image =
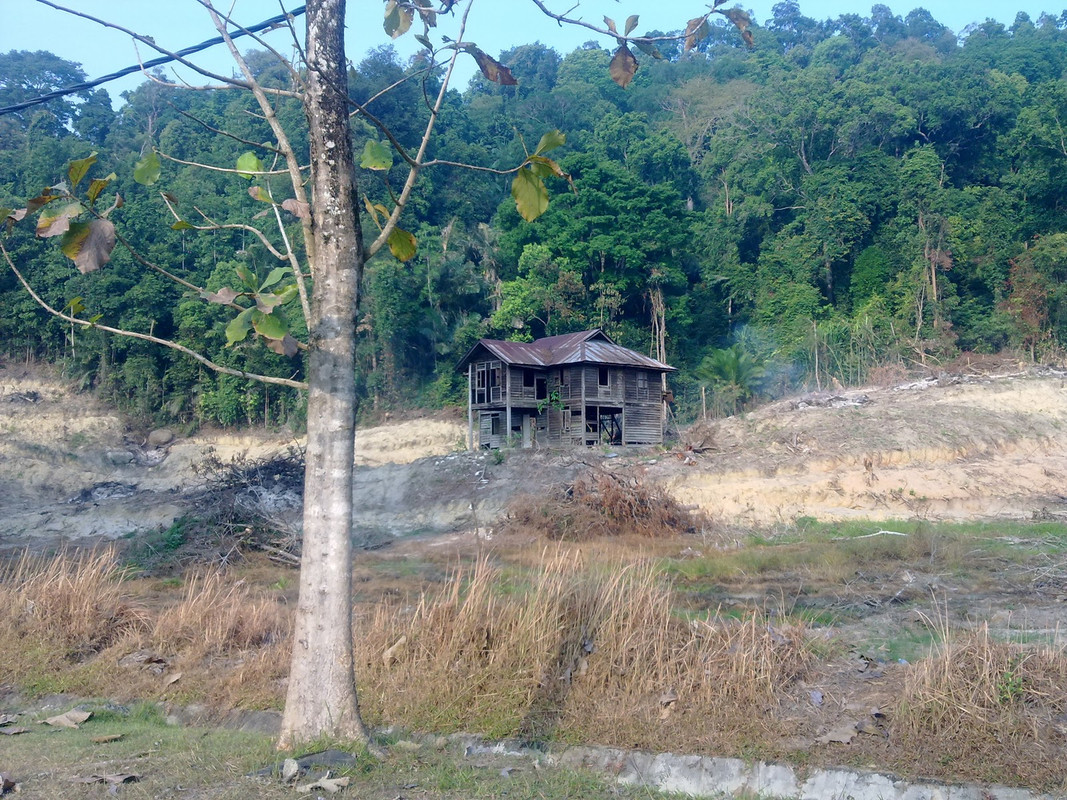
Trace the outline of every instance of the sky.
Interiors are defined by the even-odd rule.
[[[34,0],[0,0],[0,53],[15,50],[47,50],[81,65],[91,79],[158,56],[143,45],[135,46],[129,36],[57,10]],[[54,0],[60,5],[113,22],[151,37],[168,50],[180,50],[218,35],[205,11],[195,0]],[[539,41],[565,54],[589,40],[598,38],[591,30],[558,24],[542,15],[528,0],[475,0],[466,37],[494,56],[515,45]],[[1058,16],[1062,10],[1030,0],[1010,4],[1001,0],[883,0],[900,17],[921,5],[937,20],[958,34],[971,24],[993,19],[1010,26],[1020,10],[1036,20],[1044,10]],[[620,25],[630,14],[638,14],[641,21],[634,33],[683,28],[686,20],[703,12],[709,0],[580,0],[576,14],[601,27],[604,13],[615,17]],[[349,58],[358,63],[369,49],[390,41],[381,28],[383,0],[348,0],[348,27],[345,41]],[[280,14],[280,7],[298,7],[303,0],[215,0],[219,9],[233,9],[232,17],[248,26]],[[838,0],[799,0],[800,13],[820,21],[845,13],[870,14],[871,0],[856,4]],[[226,76],[233,72],[233,63],[222,44],[198,55],[198,62]],[[747,9],[758,24],[769,20],[775,0],[740,0],[723,6],[739,5]],[[104,86],[118,105],[120,93],[133,88],[144,79],[137,74]],[[284,30],[270,34],[267,40],[285,55],[292,51]],[[453,85],[463,88],[476,67],[468,57]],[[409,55],[419,47],[409,34],[395,44],[402,55]],[[548,0],[547,7],[560,12],[570,10],[577,0]],[[196,85],[204,85],[205,79],[182,71],[177,75]],[[443,20],[438,30],[455,35],[455,21]]]

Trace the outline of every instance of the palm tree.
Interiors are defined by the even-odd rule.
[[[724,406],[732,408],[732,412],[736,413],[745,402],[759,393],[766,373],[764,366],[738,343],[728,348],[716,349],[705,357],[694,373],[700,381],[710,384],[717,397]]]

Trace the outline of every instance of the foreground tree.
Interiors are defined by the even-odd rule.
[[[209,12],[241,70],[244,79],[228,79],[197,68],[207,78],[252,92],[276,141],[263,147],[283,169],[267,170],[254,153],[246,153],[230,171],[255,180],[248,194],[267,205],[277,223],[276,246],[264,232],[249,225],[236,226],[257,236],[283,264],[264,278],[238,269],[244,287],[211,292],[138,255],[138,260],[207,300],[238,312],[226,329],[231,344],[244,340],[251,331],[275,352],[291,355],[307,350],[307,385],[290,379],[248,374],[216,363],[189,348],[147,333],[109,327],[98,316],[83,318],[80,302],[57,310],[40,299],[4,248],[6,263],[42,307],[70,325],[137,338],[180,350],[216,371],[308,390],[308,424],[303,538],[299,598],[290,675],[279,746],[286,747],[324,735],[371,744],[358,707],[353,665],[351,595],[356,318],[366,260],[385,246],[401,261],[415,254],[415,237],[396,226],[421,172],[425,167],[451,162],[428,160],[426,153],[457,55],[472,54],[486,79],[506,85],[515,83],[507,68],[462,38],[470,3],[444,2],[435,10],[429,0],[388,0],[385,6],[385,31],[395,38],[419,22],[425,29],[419,40],[430,54],[424,76],[435,77],[440,52],[448,58],[417,152],[409,153],[369,110],[348,98],[343,34],[346,16],[345,0],[308,0],[302,70],[288,68],[297,91],[266,87],[259,83],[227,31],[233,24],[207,0],[197,0]],[[21,209],[0,209],[0,216],[9,226],[37,213],[37,236],[59,238],[62,249],[84,274],[104,267],[119,236],[110,216],[123,205],[119,195],[105,211],[95,206],[116,176],[92,179],[81,197],[76,193],[95,162],[95,155],[70,164],[68,184],[48,188]],[[359,196],[349,119],[352,107],[378,128],[408,169],[399,194],[389,193],[393,208]],[[563,134],[551,130],[515,169],[488,171],[512,175],[512,192],[518,211],[527,221],[537,218],[548,206],[547,176],[566,177],[560,166],[543,154],[564,142]],[[579,23],[619,42],[610,66],[611,78],[625,87],[638,67],[629,43],[654,54],[654,39],[630,36],[639,20],[631,15],[622,31],[606,16],[603,26]],[[308,196],[300,157],[278,115],[279,102],[300,98],[308,128]],[[463,5],[457,35],[437,51],[427,37],[439,14]],[[747,34],[747,17],[737,10],[711,11],[690,21],[683,36],[689,49],[707,34],[710,13],[722,13]],[[379,142],[368,142],[360,165],[387,173],[394,156]],[[161,193],[178,229],[218,230],[225,227],[205,216],[196,225],[181,217],[175,196]],[[307,318],[307,343],[296,342],[281,311],[291,303]],[[282,209],[300,219],[306,265],[282,225]],[[160,178],[160,160],[153,152],[138,165],[136,181],[149,186]],[[287,174],[292,196],[277,203],[269,176]],[[361,204],[380,230],[369,245],[362,240]],[[162,50],[150,38],[131,33],[137,40],[196,69],[188,60]],[[540,0],[531,1],[551,18],[569,22]]]

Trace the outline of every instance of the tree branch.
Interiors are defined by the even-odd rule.
[[[41,308],[51,315],[72,325],[77,325],[83,328],[94,328],[112,334],[141,340],[178,351],[192,358],[206,367],[216,372],[259,382],[305,390],[309,387],[304,382],[247,372],[218,364],[199,353],[179,343],[150,335],[83,320],[55,309],[37,294],[15,265],[2,241],[0,241],[0,249],[8,266],[21,284]]]
[[[462,43],[471,6],[469,3],[464,11],[455,41],[456,47],[450,59],[435,103],[430,112],[430,116],[413,163],[409,163],[409,173],[395,206],[379,235],[366,251],[368,259],[374,255],[385,245],[396,226],[410,196],[422,167],[424,158],[441,108],[445,99],[451,76],[460,53],[459,43]]]
[[[115,29],[148,46],[154,50],[170,58],[204,76],[222,83],[241,88],[252,88],[244,82],[222,76],[205,69],[179,55],[156,44],[152,37],[142,35],[120,25],[60,5],[49,0],[35,0],[38,2],[68,14],[86,19],[106,28]]]
[[[239,170],[232,168],[219,167],[207,164],[179,159],[157,150],[157,154],[163,158],[174,163],[201,168],[207,170],[241,175],[242,177],[246,175],[283,175],[290,174],[289,169],[279,170],[271,170],[255,171]]]
[[[606,27],[602,27],[568,16],[578,8],[580,2],[576,2],[574,6],[561,14],[551,11],[545,4],[544,0],[531,0],[537,8],[550,18],[555,20],[561,27],[564,23],[588,29],[604,36],[627,42],[639,41],[643,42],[666,41],[678,41],[686,38],[685,34],[659,36],[655,37],[623,35]],[[713,13],[723,13],[715,8],[696,18],[706,22]],[[715,0],[714,4],[718,6],[725,0]]]
[[[225,22],[252,39],[275,57],[280,64],[287,70],[295,86],[303,87],[304,83],[299,73],[292,65],[289,60],[285,58],[273,47],[257,34],[233,20],[229,15],[219,13],[219,15]],[[211,3],[207,0],[196,0],[206,8],[211,9]],[[287,25],[291,28],[291,24],[287,21]],[[267,31],[275,29],[271,26]]]
[[[313,270],[316,262],[312,222],[311,206],[304,187],[300,164],[284,127],[278,119],[275,111],[263,89],[255,79],[247,63],[234,44],[222,20],[214,9],[210,0],[199,0],[210,13],[232,56],[246,78],[247,83],[277,140],[278,147],[285,159],[295,199],[305,208],[309,209],[309,213],[301,216],[301,222],[307,259]],[[310,325],[312,316],[310,298],[302,269],[293,269],[302,310],[306,323]]]
[[[190,223],[177,212],[166,193],[160,192],[162,199],[175,220],[186,223],[193,229],[198,231],[221,230],[240,230],[253,233],[274,257],[280,261],[287,261],[287,256],[276,249],[263,232],[253,226],[241,223],[234,223],[222,224],[215,221],[198,207],[194,206],[195,210],[207,224],[202,226]]]
[[[175,111],[200,125],[215,134],[224,136],[243,144],[270,152],[278,155],[282,155],[277,149],[260,142],[254,142],[237,136],[224,130],[218,129],[210,125],[205,121],[186,111],[175,107],[173,103],[168,103]]]

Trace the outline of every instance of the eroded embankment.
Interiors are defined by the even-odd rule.
[[[730,522],[757,525],[775,524],[806,516],[826,520],[853,518],[885,519],[918,516],[953,520],[1015,518],[1067,513],[1067,389],[1060,375],[1040,377],[1016,376],[945,385],[929,381],[898,388],[844,393],[840,404],[806,405],[790,400],[720,424],[717,450],[704,456],[692,467],[663,477],[679,500]]]

